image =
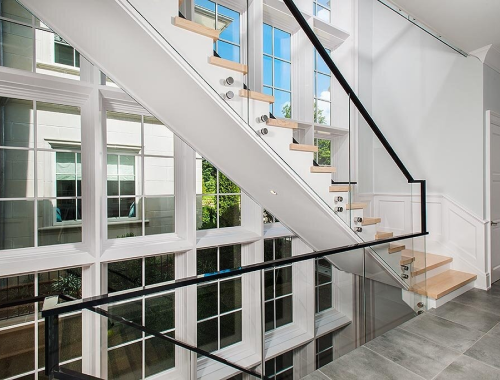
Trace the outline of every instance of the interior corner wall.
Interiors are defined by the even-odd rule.
[[[484,123],[483,96],[483,64],[474,57],[465,58],[376,1],[371,1],[373,10],[371,58],[372,115],[384,134],[414,178],[427,180],[429,193],[444,194],[478,217],[483,218],[484,189],[483,172],[483,127]],[[378,159],[377,144],[374,144],[373,165],[375,172],[373,187],[375,193],[397,193],[409,188],[401,186],[401,173],[388,161]],[[359,33],[370,33],[366,28],[361,28]],[[364,86],[363,79],[360,72],[360,86]],[[360,0],[360,7],[366,2]]]
[[[496,71],[485,64],[484,67],[484,111],[490,110],[496,112],[494,113],[500,114],[500,72]]]

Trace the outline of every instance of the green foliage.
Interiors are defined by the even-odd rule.
[[[324,165],[328,166],[331,165],[331,140],[323,139],[315,139],[315,145],[318,146],[318,153],[314,155],[316,160],[319,165]]]
[[[317,105],[315,101],[314,103],[314,119],[316,123],[323,124],[327,124],[327,122],[326,118],[323,114],[323,110],[317,108]],[[289,104],[285,104],[282,109],[282,112],[285,118],[291,118],[291,105]]]
[[[81,298],[81,291],[82,283],[81,276],[77,274],[68,271],[64,276],[59,276],[57,280],[52,283],[52,289],[55,293],[67,295],[76,298]]]

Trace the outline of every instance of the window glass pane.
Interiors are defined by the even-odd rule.
[[[332,281],[332,266],[328,261],[324,259],[321,259],[317,261],[316,268],[316,285],[319,285],[328,283]]]
[[[29,71],[33,71],[33,28],[5,21],[0,21],[2,38],[1,43],[2,66],[14,68]]]
[[[210,248],[208,249],[203,249],[197,250],[197,274],[199,275],[207,273],[212,273],[217,272],[218,268],[217,263],[217,248]]]
[[[228,346],[242,341],[242,311],[236,311],[238,312],[228,314],[220,317],[220,332],[221,336],[220,347],[221,349]]]
[[[240,63],[240,47],[232,44],[227,43],[223,41],[218,41],[217,44],[217,48],[218,46],[217,52],[220,56],[221,58]]]
[[[29,24],[33,23],[32,22],[32,17],[30,12],[29,12],[23,7],[15,0],[1,0],[0,14],[1,16],[7,18]]]
[[[232,227],[241,225],[241,197],[238,195],[220,195],[219,198],[219,227]]]
[[[11,249],[33,247],[34,245],[34,201],[0,201],[0,229],[4,234],[0,242],[0,249]]]
[[[265,85],[272,86],[273,84],[273,68],[272,63],[273,59],[271,57],[264,55],[263,58],[263,74],[264,78],[263,84]]]
[[[287,296],[287,297],[276,299],[275,304],[276,302],[276,328],[280,327],[293,322],[292,296]]]
[[[331,84],[330,81],[331,77],[323,74],[317,73],[316,76],[316,97],[320,99],[330,101],[330,88]]]
[[[329,363],[333,361],[333,349],[331,348],[327,350],[322,352],[317,355],[317,359],[316,368],[320,368]]]
[[[319,100],[318,99],[315,103],[315,120],[317,123],[324,124],[330,124],[330,111],[331,103],[325,101]]]
[[[328,74],[326,75],[331,75],[331,71],[330,70],[323,59],[318,52],[319,51],[315,51],[316,61],[316,70],[323,73]],[[331,53],[330,50],[326,49],[325,49],[329,54]]]
[[[274,55],[279,58],[289,61],[291,60],[291,35],[288,33],[274,27]]]
[[[316,7],[316,15],[318,18],[327,22],[330,22],[330,10],[329,10],[318,5]]]
[[[63,294],[75,298],[81,298],[82,284],[82,272],[81,268],[71,268],[69,269],[59,270],[41,273],[38,276],[38,295],[44,296],[48,296],[56,294]]]
[[[275,291],[276,297],[286,295],[292,293],[292,267],[290,266],[282,268],[278,269],[275,269],[275,276],[276,286]]]
[[[0,149],[0,198],[15,198],[34,197],[34,152],[27,150],[20,150]]]
[[[208,160],[202,159],[202,194],[215,194],[217,191],[217,170]]]
[[[54,46],[55,54],[54,60],[56,64],[57,63],[72,66],[74,66],[75,61],[74,58],[74,49],[70,46],[66,44],[62,43],[58,43],[56,42]]]
[[[107,138],[108,150],[115,147],[118,149],[122,148],[127,150],[127,152],[137,154],[141,153],[141,146],[142,142],[141,135],[141,116],[129,114],[107,111]]]
[[[274,69],[275,67],[274,76],[274,87],[290,91],[291,89],[291,64],[286,62],[281,61],[276,59],[274,62]]]
[[[217,228],[217,198],[214,194],[213,196],[197,196],[197,230]]]
[[[142,337],[142,332],[138,330],[120,323],[108,319],[108,347],[113,347],[119,345],[138,339]],[[138,324],[142,325],[142,303],[141,300],[118,305],[109,305],[109,313],[113,315],[119,316]]]
[[[241,278],[232,279],[220,282],[220,313],[225,313],[242,307],[241,290]]]
[[[198,295],[197,310],[198,320],[201,320],[217,315],[218,311],[218,283],[213,283],[208,285],[199,285],[197,291]]]
[[[318,313],[325,310],[332,308],[332,288],[331,284],[326,284],[328,285],[323,285],[318,287],[317,290],[317,311]]]
[[[228,41],[236,44],[240,44],[240,14],[237,12],[223,6],[218,5],[218,12],[217,29],[222,31],[220,35],[220,39]]]
[[[111,263],[108,264],[108,293],[109,293],[136,288],[142,286],[142,259],[135,259],[133,260],[129,260]]]
[[[219,334],[218,323],[218,318],[214,318],[203,322],[199,322],[197,326],[197,344],[199,348],[209,352],[216,351],[218,348],[218,338]]]
[[[145,216],[146,220],[145,227],[145,235],[151,235],[169,233],[175,232],[175,197],[160,197],[156,198],[145,198]]]
[[[35,337],[34,332],[34,325],[31,324],[6,330],[0,331],[0,342],[7,342],[10,344],[0,344],[0,378],[5,379],[26,372],[34,370],[35,365],[34,361],[35,357],[34,346]]]
[[[195,0],[195,14],[194,21],[205,26],[210,28],[215,29],[215,3],[211,1],[207,0]]]
[[[149,157],[144,157],[145,195],[174,195],[174,158]]]
[[[276,90],[274,92],[275,99],[274,106],[274,116],[280,118],[290,118],[290,113],[289,108],[291,104],[291,94],[288,92]]]
[[[226,246],[220,247],[219,270],[233,269],[241,267],[241,245],[233,245],[231,246]]]
[[[316,340],[317,350],[317,352],[321,352],[333,346],[333,333],[327,333],[329,334],[324,335]]]
[[[0,279],[0,303],[4,303],[31,298],[34,297],[34,275],[21,275],[23,276],[5,277]],[[34,308],[34,304],[25,304],[27,305],[17,306],[0,310],[0,327],[3,327],[15,324],[27,322],[33,320]]]
[[[274,301],[269,301],[265,303],[265,330],[266,332],[274,329],[275,328]]]
[[[149,116],[144,116],[144,150],[145,154],[167,156],[173,156],[174,152],[174,136],[172,132],[158,120],[156,118]]]
[[[81,314],[60,318],[59,325],[60,359],[61,361],[65,361],[80,357],[82,356],[82,321]],[[45,366],[45,326],[44,322],[38,324],[38,365],[40,369]]]
[[[142,235],[142,221],[140,218],[142,214],[142,209],[141,198],[135,198],[132,197],[128,198],[108,198],[108,218],[116,218],[108,221],[108,239],[133,237]]]
[[[171,281],[175,279],[175,254],[167,254],[163,255],[150,257],[145,257],[145,277],[146,285],[149,285],[164,282]]]
[[[293,351],[290,351],[276,357],[276,372],[280,372],[293,366]]]
[[[274,298],[274,270],[267,270],[269,271],[265,271],[264,275],[265,279],[265,299],[266,301]]]
[[[80,109],[77,107],[47,103],[37,102],[37,144],[38,148],[53,149],[72,149],[81,150],[81,122]],[[46,165],[51,167],[55,164],[42,163],[42,165]]]
[[[272,29],[273,29],[270,25],[264,24],[263,27],[263,50],[265,54],[271,55],[273,54],[273,50],[272,46],[273,44]]]
[[[240,188],[233,182],[223,174],[224,173],[219,172],[219,193],[223,193],[227,194],[234,193],[240,193]]]
[[[108,379],[119,380],[142,379],[142,342],[137,342],[132,344],[111,350],[108,353]]]
[[[331,140],[321,139],[315,139],[314,144],[314,145],[318,146],[318,153],[315,153],[315,158],[318,164],[321,165],[331,165]]]
[[[79,80],[80,76],[79,64],[80,65],[78,52],[58,35],[49,30],[36,29],[35,33],[36,39],[36,72],[43,74],[72,79]]]
[[[175,328],[175,294],[173,293],[145,299],[145,326],[158,332],[163,332]]]
[[[33,148],[34,146],[34,140],[33,107],[33,102],[29,101],[9,98],[4,97],[0,97],[0,146],[7,146]]]
[[[292,255],[292,241],[290,237],[285,237],[287,238],[282,238],[274,239],[275,247],[275,259],[279,259],[289,257],[293,256]]]
[[[270,261],[274,260],[274,240],[272,239],[265,239],[264,242],[264,261]]]
[[[175,365],[175,345],[164,340],[154,337],[145,341],[145,373],[146,377],[151,376],[160,372],[173,368]],[[168,334],[172,337],[174,337],[173,333]]]

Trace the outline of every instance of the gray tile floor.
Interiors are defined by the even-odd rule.
[[[389,331],[359,348],[323,367],[303,379],[310,380],[392,379],[463,380],[500,380],[500,281],[492,285],[492,290],[486,291],[472,289],[437,309],[432,310]]]

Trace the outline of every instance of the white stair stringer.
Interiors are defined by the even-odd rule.
[[[251,115],[253,110],[268,109],[267,103],[237,99],[229,106],[199,74],[138,14],[131,10],[125,0],[21,0],[22,4],[63,38],[91,62],[107,74],[134,99],[166,125],[178,136],[225,173],[257,202],[276,216],[315,250],[324,250],[360,242],[359,238],[341,221],[324,201],[276,155],[231,107],[237,110],[241,115],[245,115],[245,104],[249,104]],[[204,56],[207,67],[219,76],[219,86],[228,70],[208,63],[208,58],[212,53],[211,40],[191,33],[197,42],[186,44],[186,57],[192,52],[194,61]],[[327,257],[335,266],[347,272],[361,274],[363,249]],[[154,0],[133,0],[146,8],[140,10],[142,14],[148,9],[167,25],[178,11],[168,8],[174,1]],[[373,256],[373,263],[368,259],[366,265],[368,277],[372,272],[383,282],[396,283],[394,275],[385,269],[379,258]],[[190,32],[178,28],[184,39]],[[197,68],[198,73],[209,76],[208,72]],[[240,74],[232,72],[233,78]],[[272,189],[277,195],[270,194]]]

